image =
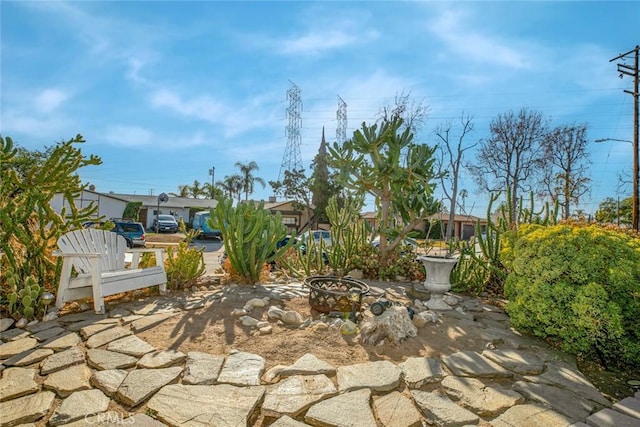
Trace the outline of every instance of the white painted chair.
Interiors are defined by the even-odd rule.
[[[124,238],[114,232],[90,228],[70,232],[60,237],[57,242],[60,249],[53,254],[64,258],[56,302],[56,307],[61,308],[65,302],[85,298],[93,297],[95,312],[101,314],[105,312],[104,297],[128,291],[159,285],[161,293],[165,292],[167,279],[163,264],[162,249],[128,249]],[[155,252],[156,265],[148,268],[138,268],[140,257],[143,252]]]

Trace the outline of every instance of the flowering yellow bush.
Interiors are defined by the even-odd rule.
[[[514,244],[504,248],[503,259],[510,269],[505,285],[505,294],[509,300],[507,308],[513,326],[554,341],[563,349],[572,353],[595,357],[606,363],[640,365],[640,266],[640,239],[626,233],[604,228],[596,225],[572,224],[567,223],[553,226],[525,225],[519,229]]]

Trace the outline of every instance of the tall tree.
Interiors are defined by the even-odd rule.
[[[223,192],[217,185],[213,185],[210,183],[206,183],[204,184],[203,185],[203,194],[205,198],[212,199],[217,199],[221,198],[222,195],[223,197]]]
[[[544,156],[542,144],[548,130],[547,122],[540,113],[523,108],[517,113],[511,111],[497,116],[490,124],[490,138],[481,142],[479,151],[475,163],[466,165],[477,183],[485,190],[491,192],[499,192],[511,187],[511,198],[509,220],[513,224],[517,221],[518,203],[521,191],[531,191],[535,185],[535,179],[541,160]]]
[[[198,198],[202,195],[204,194],[202,185],[198,180],[194,180],[193,184],[192,185],[188,187],[189,196],[193,198]]]
[[[441,183],[445,196],[449,202],[449,215],[445,236],[448,241],[453,237],[455,222],[455,218],[457,203],[460,172],[463,165],[464,153],[478,145],[477,143],[469,145],[463,144],[466,136],[474,130],[474,124],[469,116],[462,114],[460,118],[460,130],[456,133],[451,123],[446,123],[438,127],[435,132],[437,137],[441,143],[438,147],[439,156],[437,158],[437,162]],[[466,197],[466,193],[459,193],[462,198]],[[449,139],[456,139],[455,143]]]
[[[581,197],[589,191],[589,184],[592,180],[588,177],[589,155],[587,148],[587,125],[561,125],[549,132],[542,142],[545,156],[541,166],[543,172],[542,185],[542,193],[550,197],[553,202],[557,202],[562,208],[562,219],[569,219],[571,214],[570,209],[572,204],[577,205]]]
[[[261,178],[253,175],[253,171],[260,170],[257,164],[254,160],[246,164],[240,162],[236,162],[235,166],[239,168],[241,173],[242,181],[242,190],[245,195],[245,200],[248,200],[248,196],[254,192],[255,183],[259,183],[264,189],[265,185],[265,181]]]
[[[185,198],[189,197],[190,193],[189,185],[181,184],[183,185],[178,185],[178,192],[170,192],[169,195],[176,197],[180,197]]]
[[[331,155],[329,164],[340,171],[340,182],[348,189],[360,194],[369,194],[374,196],[379,209],[379,222],[377,232],[381,234],[380,245],[380,265],[388,265],[390,252],[401,242],[403,238],[430,215],[436,212],[439,205],[433,198],[434,185],[431,180],[438,178],[434,168],[434,149],[426,145],[413,144],[413,134],[409,128],[403,126],[403,119],[396,115],[390,120],[384,120],[380,123],[372,125],[362,124],[362,129],[355,132],[352,139],[345,141],[342,145],[335,143],[329,149]],[[387,238],[393,239],[388,245]]]
[[[329,222],[326,211],[330,198],[338,195],[340,191],[340,187],[336,182],[330,171],[328,160],[327,146],[325,138],[324,128],[323,126],[321,143],[318,151],[311,165],[313,172],[311,179],[312,203],[314,207],[314,222],[316,225],[321,222],[327,223]]]
[[[216,187],[219,187],[222,191],[224,195],[231,199],[237,198],[238,201],[240,201],[242,192],[242,178],[239,174],[235,174],[230,176],[225,176],[224,180],[216,182]]]
[[[599,204],[598,209],[595,214],[596,221],[607,223],[614,223],[627,225],[631,225],[632,221],[632,197],[628,197],[623,199],[608,197]]]

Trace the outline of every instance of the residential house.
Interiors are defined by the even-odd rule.
[[[101,193],[90,190],[85,190],[73,201],[78,208],[87,207],[91,203],[95,203],[98,207],[95,217],[122,218],[124,210],[129,202],[141,202],[138,221],[146,228],[150,228],[157,214],[173,214],[177,219],[182,218],[185,223],[190,223],[194,212],[216,208],[217,201],[209,199],[186,198],[169,196],[168,201],[159,203],[158,195],[142,195],[114,193]],[[65,205],[68,209],[68,202],[58,193],[52,200],[51,205],[54,210],[60,213]]]
[[[462,240],[468,240],[475,235],[475,228],[478,221],[483,229],[487,224],[487,220],[471,215],[466,215],[456,214],[454,217],[454,230],[453,237]],[[429,224],[430,221],[441,221],[443,233],[445,232],[449,219],[449,213],[441,213],[430,216],[429,221],[423,222],[416,227],[416,230],[428,232]],[[378,216],[377,212],[366,212],[361,214],[361,218],[365,221],[374,229],[377,227],[378,221]]]

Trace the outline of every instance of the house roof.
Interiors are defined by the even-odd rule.
[[[169,201],[160,204],[164,207],[181,208],[198,208],[207,209],[214,208],[217,204],[217,200],[208,199],[186,198],[169,196]],[[158,195],[136,195],[116,193],[97,193],[103,195],[112,197],[129,202],[142,202],[142,206],[158,206]]]

